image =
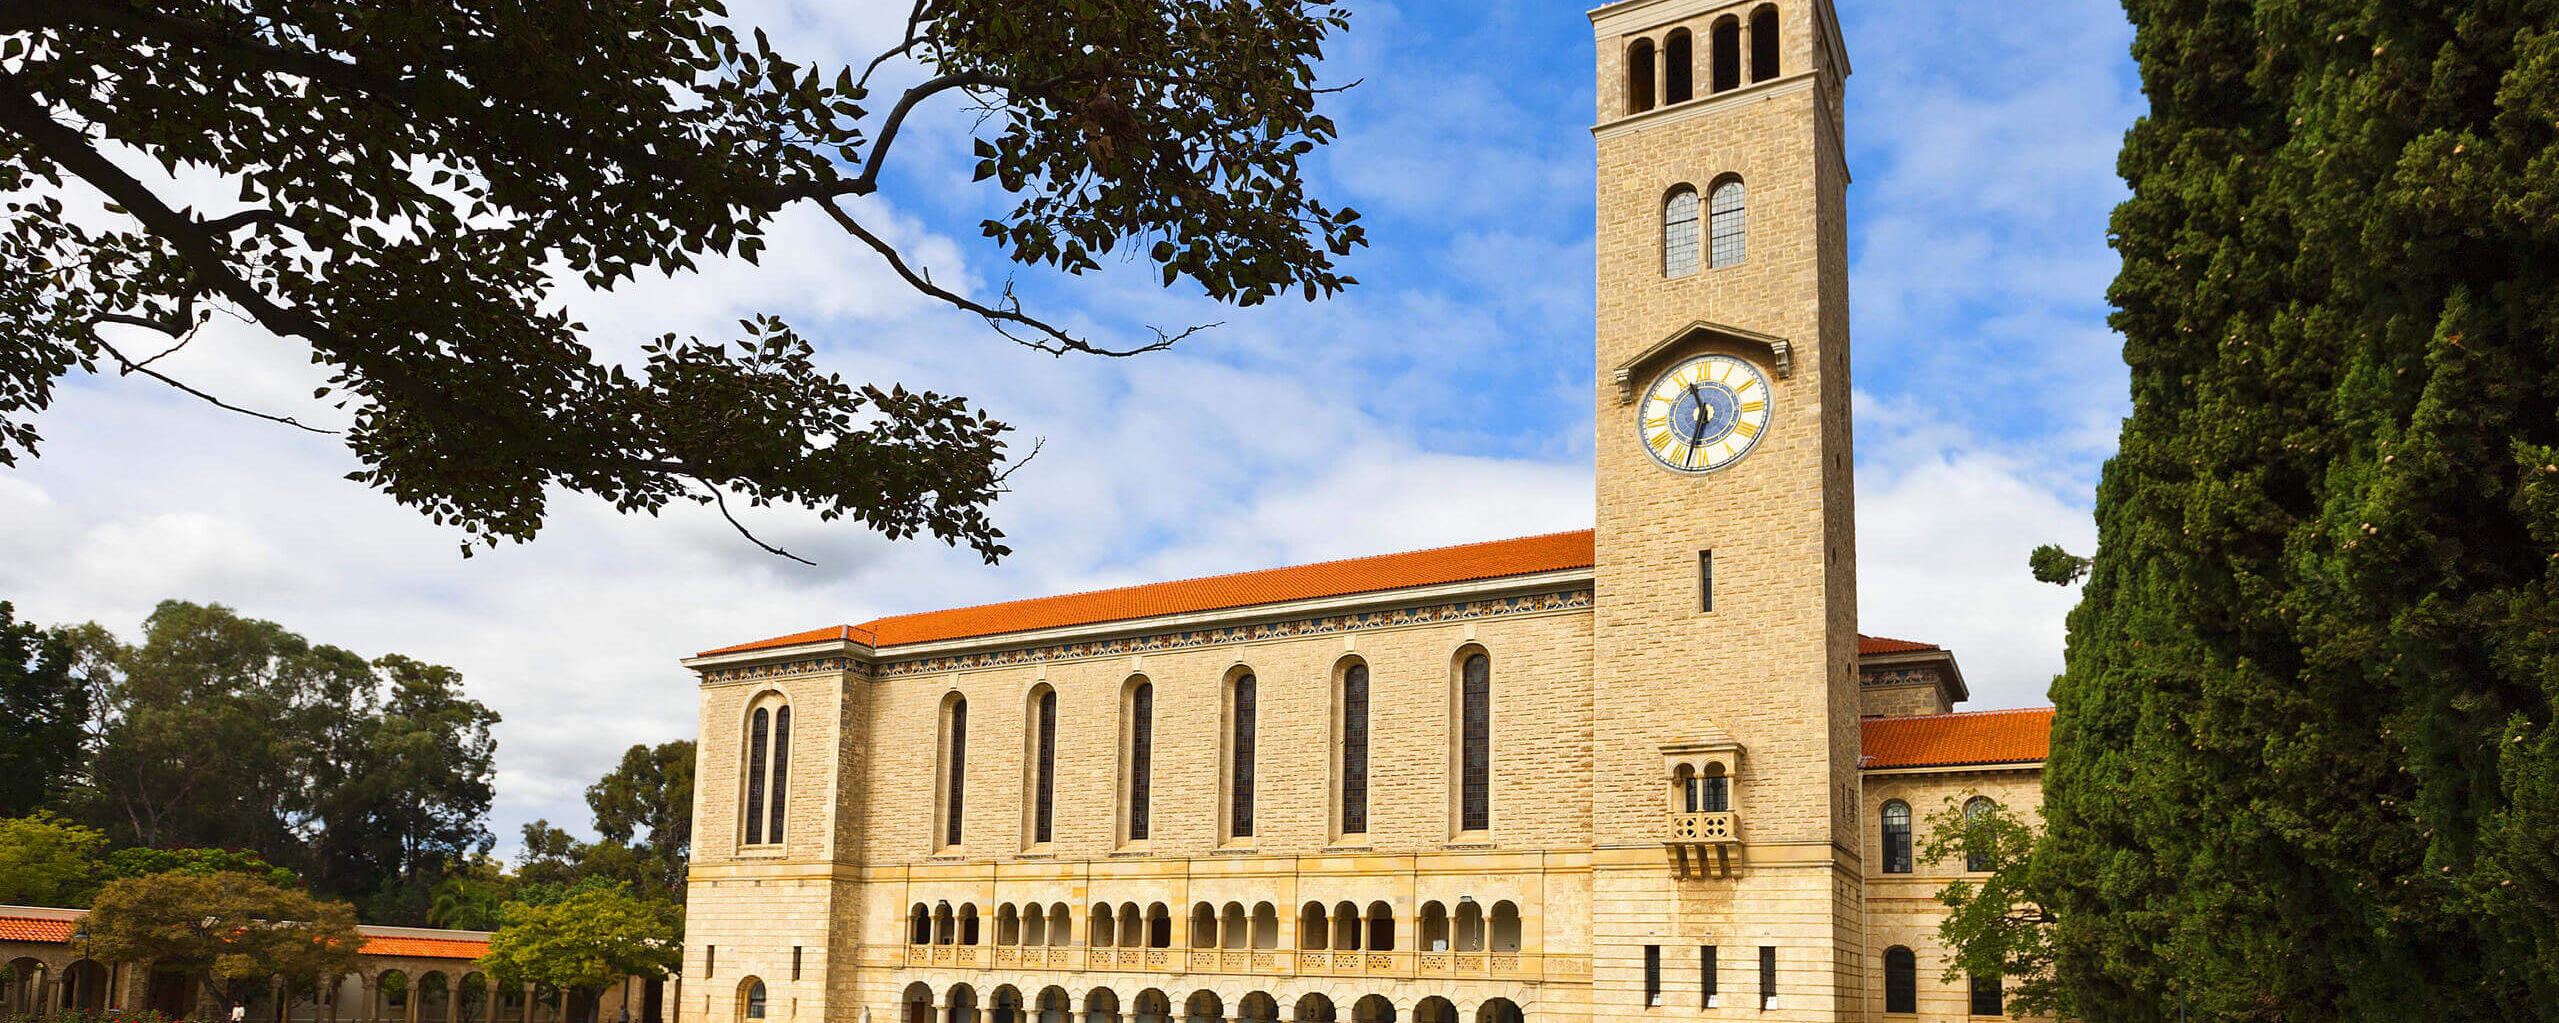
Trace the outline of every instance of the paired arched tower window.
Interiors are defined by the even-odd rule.
[[[1752,10],[1747,20],[1729,15],[1716,19],[1707,31],[1704,77],[1710,95],[1739,88],[1745,80],[1754,83],[1772,80],[1780,74],[1782,45],[1777,8],[1771,3]],[[1626,114],[1642,113],[1660,105],[1683,103],[1695,97],[1699,69],[1694,34],[1685,27],[1672,29],[1657,42],[1651,37],[1636,38],[1626,45]]]
[[[1673,187],[1663,200],[1662,227],[1662,273],[1673,278],[1691,275],[1699,269],[1701,252],[1707,257],[1707,265],[1718,268],[1740,265],[1746,257],[1746,189],[1738,177],[1727,177],[1715,183],[1704,204],[1703,232],[1701,237],[1701,202],[1696,189],[1684,184]]]
[[[1907,947],[1895,946],[1886,950],[1883,960],[1884,990],[1884,1011],[1888,1013],[1916,1013],[1916,966],[1914,953]]]
[[[1910,806],[1899,800],[1891,800],[1882,805],[1880,813],[1882,873],[1912,873],[1912,822]]]
[[[744,755],[746,786],[743,811],[743,845],[780,844],[784,839],[788,786],[791,707],[779,694],[766,694],[753,705],[748,717]]]
[[[1490,781],[1490,746],[1492,722],[1492,686],[1489,656],[1478,649],[1461,654],[1455,695],[1458,742],[1456,751],[1457,809],[1461,832],[1489,831],[1491,816]]]

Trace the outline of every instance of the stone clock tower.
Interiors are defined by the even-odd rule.
[[[1597,47],[1597,511],[1594,632],[1593,997],[1595,1016],[1633,1015],[1647,999],[1647,958],[1666,962],[1654,975],[1700,980],[1663,989],[1656,1012],[1701,1018],[1844,1020],[1861,1015],[1857,660],[1842,99],[1848,65],[1828,0],[1624,0],[1592,11]],[[1679,833],[1682,810],[1726,810],[1701,833]],[[1701,970],[1701,945],[1715,948],[1714,970]]]

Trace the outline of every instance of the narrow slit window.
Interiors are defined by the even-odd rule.
[[[1661,945],[1645,945],[1645,1003],[1649,1008],[1662,1005]]]
[[[1230,836],[1238,838],[1254,836],[1254,784],[1256,725],[1256,678],[1249,673],[1236,678],[1232,688],[1233,718],[1230,805]]]
[[[1698,560],[1698,584],[1701,613],[1714,611],[1713,562],[1712,551],[1699,551]]]
[[[802,978],[803,954],[803,946],[794,945],[792,949],[791,979],[798,980]]]
[[[745,843],[749,845],[764,844],[764,804],[770,722],[770,709],[759,707],[752,712],[748,746]]]
[[[1777,997],[1777,948],[1773,946],[1761,946],[1759,950],[1760,954],[1759,969],[1761,1009],[1775,1008]]]
[[[1151,744],[1152,690],[1151,683],[1140,683],[1133,691],[1131,701],[1130,776],[1129,783],[1128,836],[1131,841],[1147,840],[1150,829],[1151,777]]]
[[[1369,733],[1369,674],[1365,664],[1354,663],[1346,669],[1343,680],[1341,790],[1341,830],[1346,835],[1367,833],[1368,755]]]
[[[1699,947],[1700,959],[1701,1007],[1708,1008],[1717,1008],[1718,985],[1717,980],[1717,948],[1713,945],[1704,945]]]

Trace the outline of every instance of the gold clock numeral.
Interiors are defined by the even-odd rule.
[[[1667,432],[1654,435],[1650,440],[1650,445],[1657,454],[1667,458],[1669,448],[1672,442],[1672,436]]]
[[[1739,385],[1735,389],[1737,393],[1746,393],[1757,386],[1758,380],[1754,377],[1747,378]]]
[[[1752,401],[1744,403],[1740,406],[1740,411],[1746,413],[1764,411],[1767,406],[1765,401]]]
[[[1649,430],[1655,428],[1666,428],[1668,424],[1668,415],[1644,419],[1642,425]]]
[[[1751,437],[1755,438],[1760,429],[1757,424],[1747,421],[1742,421],[1735,424],[1734,431],[1746,437]]]

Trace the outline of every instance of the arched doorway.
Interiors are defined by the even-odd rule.
[[[1107,988],[1095,988],[1089,992],[1085,1000],[1085,1013],[1083,1023],[1119,1023],[1119,1000],[1115,992]]]
[[[1369,995],[1359,1000],[1355,1005],[1353,1011],[1353,1023],[1396,1023],[1396,1010],[1390,999],[1380,995]]]
[[[1183,1023],[1223,1023],[1223,1000],[1212,991],[1198,990],[1185,1001]]]
[[[1416,1005],[1413,1015],[1413,1023],[1458,1023],[1457,1013],[1453,1003],[1443,997],[1433,996],[1424,999]]]
[[[1070,998],[1062,987],[1050,986],[1041,991],[1037,1007],[1036,1023],[1067,1023],[1071,1011]]]
[[[1505,998],[1495,998],[1488,1000],[1479,1007],[1477,1014],[1477,1023],[1522,1023],[1522,1012],[1515,1003]]]
[[[1257,991],[1246,994],[1239,1002],[1237,1018],[1244,1023],[1277,1023],[1279,1010],[1275,999],[1267,993]]]
[[[1133,1000],[1131,1012],[1131,1023],[1172,1023],[1169,997],[1163,992],[1154,988],[1141,991]]]
[[[901,999],[904,1010],[905,1023],[936,1023],[934,1017],[935,1013],[931,989],[922,982],[914,982],[907,987]]]
[[[10,1015],[30,1015],[42,1009],[40,1003],[45,969],[42,963],[28,956],[10,960],[4,968],[0,968],[0,1010]]]
[[[1293,1023],[1335,1023],[1335,1012],[1333,1003],[1326,995],[1319,993],[1309,993],[1300,998],[1294,1008],[1292,1016]]]
[[[375,994],[368,1018],[380,1021],[403,1021],[407,1019],[407,1010],[411,993],[409,979],[402,970],[385,970],[377,976],[374,984]]]
[[[976,996],[973,988],[966,984],[956,984],[945,992],[945,1023],[978,1023],[978,1009]]]
[[[102,964],[90,959],[81,959],[71,964],[63,973],[60,1006],[70,1012],[98,1013],[105,1010],[109,972]]]
[[[1025,1023],[1022,1014],[1022,996],[1018,989],[1009,984],[996,988],[989,1000],[991,1023]]]

